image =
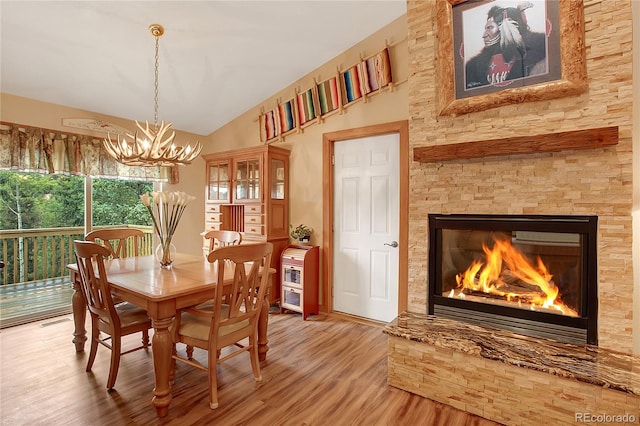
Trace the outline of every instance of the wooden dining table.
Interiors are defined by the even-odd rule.
[[[152,403],[159,417],[166,417],[172,397],[171,393],[172,367],[172,336],[169,330],[178,309],[198,304],[213,299],[214,293],[217,283],[217,267],[202,257],[178,253],[170,269],[162,269],[155,256],[141,256],[107,260],[105,266],[112,293],[117,297],[147,310],[155,332],[151,341],[155,376]],[[85,327],[86,313],[86,304],[81,289],[77,264],[67,264],[75,290],[72,301],[75,330],[73,342],[77,351],[83,351],[87,339]],[[258,341],[260,360],[265,360],[268,349],[267,329],[269,306],[268,299],[266,295],[258,324]],[[268,273],[275,273],[274,269],[270,268]]]

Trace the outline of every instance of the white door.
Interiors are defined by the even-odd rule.
[[[399,236],[399,133],[347,140],[334,143],[334,195],[333,310],[370,319],[389,322],[398,316],[398,254],[397,243]]]

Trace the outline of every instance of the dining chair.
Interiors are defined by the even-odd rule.
[[[273,249],[272,243],[228,246],[211,251],[208,256],[208,261],[217,267],[217,285],[211,308],[192,307],[179,310],[172,326],[174,368],[176,360],[208,372],[209,384],[209,404],[211,409],[218,408],[217,379],[217,366],[224,361],[248,351],[255,380],[261,382],[257,337],[258,321],[270,279],[269,267]],[[176,349],[176,343],[207,350],[207,366],[194,359],[188,350],[186,356],[179,355]],[[224,294],[231,294],[231,299],[224,299]]]
[[[111,255],[111,251],[105,246],[94,242],[75,240],[74,245],[77,266],[80,274],[82,291],[90,313],[92,334],[90,352],[86,368],[86,372],[90,372],[96,356],[98,345],[103,345],[111,350],[110,368],[106,387],[110,390],[115,386],[121,355],[149,347],[149,330],[152,326],[146,311],[128,302],[114,303],[103,260]],[[142,332],[142,345],[122,352],[121,337],[132,334]],[[101,335],[101,332],[107,335],[104,339]]]
[[[89,232],[85,237],[86,241],[100,242],[106,246],[111,252],[111,257],[116,258],[131,256],[138,256],[139,252],[140,240],[144,237],[144,233],[138,229],[123,227],[125,228],[110,228],[97,230]],[[129,238],[133,238],[133,244],[129,245],[133,248],[130,253],[127,249],[127,243]]]
[[[224,247],[231,245],[239,245],[242,241],[242,234],[239,232],[228,230],[213,230],[206,233],[204,237],[210,241],[209,247],[209,251],[219,248]]]
[[[209,247],[209,251],[217,249],[224,247],[241,244],[242,240],[242,235],[240,232],[228,230],[213,230],[207,232],[204,237],[210,240]],[[197,307],[200,308],[211,307],[211,303],[212,302],[208,301]],[[190,347],[189,350],[193,350]]]
[[[110,250],[112,258],[122,258],[130,256],[138,256],[139,252],[140,242],[145,235],[141,230],[127,227],[121,228],[111,228],[101,229],[89,232],[85,237],[85,241],[91,241],[101,243]],[[117,304],[123,301],[114,296],[114,303]],[[130,239],[132,250],[127,250],[127,243]]]

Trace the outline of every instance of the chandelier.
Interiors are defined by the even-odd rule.
[[[178,146],[174,143],[175,133],[171,128],[173,124],[162,121],[158,126],[158,73],[159,51],[159,37],[164,34],[164,28],[158,24],[151,24],[148,29],[155,38],[155,73],[154,108],[154,125],[152,129],[147,120],[144,127],[138,121],[134,121],[141,134],[136,130],[135,134],[128,133],[122,138],[119,134],[116,142],[111,139],[110,134],[103,140],[103,144],[108,153],[120,163],[131,166],[163,166],[186,165],[199,155],[202,147],[198,140],[194,145]]]

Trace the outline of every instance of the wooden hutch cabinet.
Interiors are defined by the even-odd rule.
[[[289,150],[269,145],[207,154],[202,156],[206,163],[205,208],[205,233],[211,230],[234,230],[242,233],[244,243],[267,241],[273,243],[272,267],[277,271],[274,275],[269,300],[274,301],[280,298],[279,262],[282,251],[289,245],[288,189]],[[203,252],[209,253],[209,241],[203,238]]]

